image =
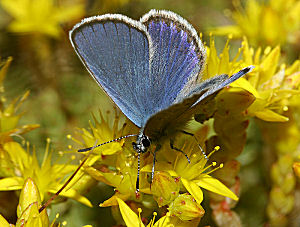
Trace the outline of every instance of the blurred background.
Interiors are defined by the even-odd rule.
[[[76,128],[87,127],[92,117],[91,113],[97,113],[99,109],[103,110],[112,111],[111,102],[89,75],[87,71],[81,63],[72,48],[68,36],[69,30],[84,17],[109,13],[121,13],[134,19],[138,19],[151,9],[167,9],[177,13],[189,21],[202,36],[203,42],[209,42],[209,33],[216,27],[233,24],[232,12],[246,5],[248,1],[226,0],[0,0],[0,55],[3,60],[11,56],[13,60],[4,81],[5,95],[8,100],[12,100],[30,90],[30,95],[22,107],[21,112],[23,112],[20,124],[40,124],[40,127],[23,136],[40,151],[44,150],[47,138],[51,138],[52,142],[51,147],[58,151],[65,150],[69,143],[65,135],[71,134]],[[260,132],[255,125],[251,123],[249,128],[247,148],[240,160],[245,166],[241,173],[241,178],[244,184],[245,192],[237,208],[246,226],[260,226],[265,218],[264,209],[268,195],[268,183],[261,188],[259,183],[265,180],[266,170],[259,166],[261,162],[260,149],[261,145]],[[79,226],[85,224],[92,224],[96,226],[111,226],[114,221],[103,222],[110,213],[109,209],[103,212],[104,208],[97,208],[99,203],[104,200],[106,195],[101,195],[97,193],[103,185],[99,185],[91,189],[88,197],[96,202],[94,210],[80,205],[64,214],[61,220],[67,220],[70,226]],[[295,27],[298,32],[298,36],[292,38],[282,46],[282,54],[286,63],[290,64],[298,58],[300,42],[299,28]],[[217,50],[221,52],[227,40],[227,36],[215,36]],[[230,42],[232,58],[234,56],[241,44],[241,39],[235,39]],[[276,46],[271,39],[270,43],[250,39],[250,43],[254,46]],[[74,202],[69,201],[67,206],[72,207]],[[255,202],[246,198],[256,198]],[[262,4],[268,1],[256,1]],[[112,195],[112,189],[107,194]]]

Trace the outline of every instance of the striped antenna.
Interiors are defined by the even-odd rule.
[[[82,149],[79,149],[78,152],[84,152],[89,151],[93,149],[109,143],[113,142],[126,138],[135,136],[139,136],[136,134],[130,134],[132,135],[128,135],[117,138],[103,143],[99,144],[95,146]]]

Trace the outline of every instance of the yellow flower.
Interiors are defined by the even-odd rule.
[[[288,118],[282,115],[285,110],[287,110],[289,105],[296,105],[289,100],[294,100],[299,98],[300,72],[300,61],[298,60],[294,62],[290,67],[283,64],[280,65],[280,47],[278,46],[274,48],[266,47],[262,54],[262,49],[258,48],[255,52],[253,48],[249,47],[246,37],[244,39],[243,44],[241,49],[244,63],[255,66],[254,70],[243,78],[233,83],[231,86],[244,88],[253,94],[256,99],[252,105],[248,109],[248,114],[266,121],[280,122],[284,122],[288,120]]]
[[[9,58],[5,61],[0,63],[0,96],[1,94],[0,101],[0,144],[3,144],[9,141],[12,141],[12,136],[19,136],[27,132],[39,127],[39,125],[37,124],[18,126],[19,121],[23,113],[17,113],[20,107],[27,98],[29,96],[29,92],[27,92],[22,96],[14,99],[11,103],[7,103],[6,97],[2,94],[4,92],[4,88],[2,84],[9,66],[13,58]]]
[[[155,212],[153,213],[153,217],[152,219],[147,226],[148,227],[165,227],[180,226],[184,227],[193,226],[197,226],[199,223],[200,219],[198,218],[192,220],[187,222],[183,221],[176,217],[172,217],[170,213],[168,212],[165,216],[161,217],[158,221],[155,222],[155,217],[156,219],[157,213]],[[142,220],[141,215],[142,209],[138,208],[139,215],[132,211],[128,205],[122,200],[118,198],[117,200],[121,214],[126,225],[126,226],[131,227],[137,227],[135,226],[145,227],[145,226]]]
[[[118,128],[119,126],[120,117],[116,109],[115,113],[115,117],[112,126],[110,123],[110,118],[108,120],[109,114],[105,120],[100,110],[99,112],[100,120],[99,122],[93,114],[93,119],[95,123],[95,127],[90,121],[90,128],[91,132],[90,132],[83,128],[80,136],[83,141],[83,143],[77,140],[75,141],[85,148],[88,147],[92,147],[98,144],[104,143],[116,138],[126,135],[127,131],[124,131],[124,127],[120,129]],[[121,140],[116,142],[112,142],[99,147],[93,149],[93,153],[97,154],[103,157],[107,155],[112,155],[122,150],[122,146],[125,140]]]
[[[51,165],[52,151],[49,155],[49,147],[50,139],[47,140],[47,145],[42,164],[39,165],[34,149],[32,156],[29,152],[29,143],[26,152],[21,146],[21,145],[15,142],[8,142],[3,145],[3,150],[1,150],[2,157],[1,164],[3,171],[5,168],[4,178],[0,179],[0,190],[3,191],[18,190],[22,189],[23,185],[27,178],[33,178],[39,189],[41,201],[50,193],[55,194],[63,185],[62,179],[68,174],[72,173],[76,169],[77,165],[63,164],[65,165],[57,164]],[[74,199],[88,206],[92,206],[89,200],[82,196],[75,190],[72,188],[67,190],[63,190],[60,194],[62,196]]]
[[[124,199],[135,198],[136,194],[137,161],[129,138],[127,138],[125,143],[121,140],[103,145],[92,150],[91,154],[83,168],[74,178],[73,182],[76,182],[85,172],[95,179],[103,182],[111,186],[115,187],[116,195],[102,203],[101,206],[109,206],[118,204],[117,203],[115,198],[120,197]],[[83,148],[90,147],[118,138],[125,135],[134,134],[138,133],[138,128],[128,121],[122,125],[124,126],[119,129],[120,117],[117,110],[115,110],[115,116],[113,122],[109,115],[107,115],[105,120],[100,111],[100,122],[93,115],[95,125],[90,123],[91,132],[90,132],[82,128],[80,135],[81,139],[79,140],[69,136],[72,139]],[[146,182],[145,176],[141,176],[142,183]],[[84,152],[84,154],[88,154],[88,152]]]
[[[0,2],[2,6],[14,19],[9,26],[9,30],[16,33],[38,33],[53,37],[54,38],[59,38],[61,31],[60,24],[76,19],[80,18],[84,13],[84,5],[76,2],[72,4],[57,6],[55,0],[13,0],[15,1],[7,0],[1,0]]]
[[[221,167],[222,169],[222,165],[210,171],[207,170],[216,165],[215,161],[210,165],[206,166],[208,160],[206,159],[200,151],[198,145],[189,141],[182,149],[182,150],[191,152],[187,154],[190,158],[190,164],[183,154],[179,152],[175,155],[173,150],[169,149],[165,149],[161,152],[164,152],[164,156],[168,157],[167,161],[162,161],[158,162],[155,166],[156,171],[164,171],[168,173],[173,177],[178,178],[182,184],[185,189],[192,195],[199,205],[203,199],[203,193],[200,187],[206,189],[210,191],[233,199],[234,200],[238,200],[238,197],[229,189],[222,183],[218,180],[209,175],[216,170]],[[150,164],[142,168],[142,172],[151,172],[152,168],[151,164]],[[167,182],[165,185],[165,190],[169,192],[170,188],[171,188]],[[220,149],[217,146],[216,150]]]
[[[281,114],[287,109],[289,105],[297,105],[299,92],[298,88],[300,84],[300,60],[296,60],[290,67],[283,64],[280,65],[280,59],[281,55],[279,46],[274,48],[266,47],[262,54],[262,49],[258,48],[255,50],[249,46],[247,39],[245,38],[240,49],[234,58],[230,61],[229,56],[229,38],[220,56],[218,56],[215,46],[212,36],[210,40],[210,45],[208,49],[207,65],[204,71],[204,78],[209,78],[215,75],[224,73],[230,75],[238,71],[242,68],[251,65],[255,66],[254,70],[231,84],[231,87],[241,88],[251,93],[256,98],[247,111],[248,116],[254,116],[266,121],[283,122],[287,121],[289,119]]]
[[[232,18],[237,25],[222,26],[214,29],[211,31],[216,35],[227,35],[231,34],[235,38],[241,38],[244,36],[248,37],[250,43],[255,46],[265,46],[269,45],[274,46],[279,44],[283,44],[287,42],[296,44],[299,36],[300,20],[300,2],[296,0],[270,0],[266,3],[261,3],[256,0],[252,0],[246,1],[245,10],[240,4],[240,0],[233,1],[236,10],[232,12]]]
[[[17,215],[18,217],[16,225],[17,226],[32,227],[30,226],[43,227],[53,227],[57,225],[55,223],[56,217],[49,226],[49,221],[48,216],[46,210],[44,210],[39,214],[39,208],[41,205],[40,193],[33,179],[29,178],[25,180],[25,181],[20,194],[19,202],[17,210]],[[15,226],[10,224],[4,219],[4,217],[0,215],[0,226],[5,227]]]
[[[238,58],[240,54],[240,50],[232,60],[230,60],[230,54],[229,52],[230,48],[230,47],[229,43],[231,39],[231,36],[229,37],[221,54],[219,56],[216,49],[214,40],[212,36],[210,36],[210,41],[209,46],[206,47],[207,51],[207,63],[205,68],[203,72],[203,79],[207,79],[213,77],[217,75],[226,74],[231,75],[237,72],[243,68],[248,66],[250,65]]]

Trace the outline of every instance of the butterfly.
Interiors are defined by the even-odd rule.
[[[223,88],[252,70],[253,66],[246,67],[230,77],[224,74],[205,80],[201,79],[206,63],[206,51],[195,29],[185,19],[173,12],[164,10],[151,10],[138,21],[119,14],[108,14],[86,18],[72,28],[69,34],[70,41],[80,59],[91,75],[99,85],[124,114],[131,121],[140,129],[136,140],[133,144],[133,148],[138,154],[138,174],[136,186],[137,192],[139,188],[140,153],[146,153],[152,143],[157,144],[154,154],[154,165],[155,163],[155,153],[165,141],[172,140],[191,119],[203,101],[215,94]],[[81,149],[82,152],[93,148]],[[154,170],[153,164],[152,178]]]

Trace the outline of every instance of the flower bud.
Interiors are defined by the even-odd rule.
[[[204,215],[205,211],[200,204],[198,204],[192,196],[187,194],[181,194],[171,203],[169,207],[169,211],[172,216],[176,216],[181,219],[181,220],[186,221],[201,217]]]
[[[151,191],[153,195],[159,206],[160,207],[166,205],[170,203],[178,196],[179,192],[180,186],[178,178],[173,178],[169,173],[165,172],[156,172],[154,176],[153,181],[151,187]]]

